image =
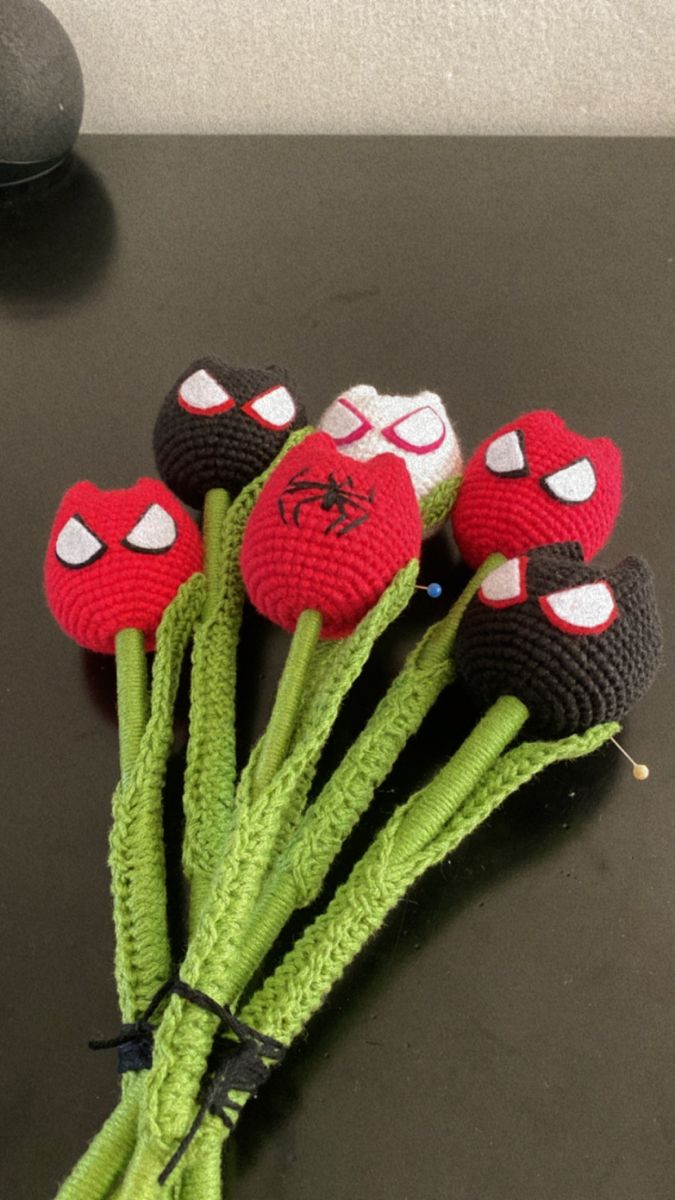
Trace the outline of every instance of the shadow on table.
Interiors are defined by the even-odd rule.
[[[620,764],[611,750],[601,750],[590,757],[549,767],[541,779],[532,781],[511,797],[443,863],[422,877],[369,945],[371,949],[357,958],[308,1027],[308,1036],[292,1047],[280,1071],[273,1074],[258,1098],[254,1112],[245,1112],[237,1131],[235,1154],[227,1166],[242,1175],[255,1165],[262,1144],[296,1111],[299,1096],[314,1073],[325,1068],[325,1062],[347,1037],[385,985],[446,925],[471,905],[480,904],[492,889],[528,864],[555,853],[571,836],[575,836],[605,801]],[[468,698],[458,688],[458,694],[444,694],[406,750],[369,811],[341,853],[330,874],[322,901],[294,917],[275,952],[263,967],[261,978],[273,970],[307,923],[322,910],[357,858],[365,852],[375,833],[395,804],[419,785],[419,760],[428,748],[443,742],[450,714],[460,742],[478,718]]]
[[[75,154],[54,172],[34,182],[0,189],[0,300],[16,306],[37,302],[44,304],[76,301],[90,290],[105,272],[116,240],[116,220],[111,200],[101,178]]]

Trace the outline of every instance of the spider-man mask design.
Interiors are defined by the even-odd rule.
[[[240,559],[243,578],[250,600],[264,616],[292,632],[302,612],[311,608],[321,613],[323,638],[346,637],[375,603],[399,570],[419,556],[421,532],[420,509],[407,471],[397,456],[385,454],[363,463],[344,457],[327,434],[316,431],[286,454],[268,478],[253,509],[244,533]]]
[[[183,582],[202,567],[202,541],[196,525],[165,486],[153,479],[140,479],[132,488],[106,491],[85,480],[76,484],[65,493],[53,523],[45,563],[45,586],[48,603],[56,619],[67,634],[85,648],[102,653],[114,653],[116,633],[125,628],[139,628],[144,634],[147,649],[153,649],[156,630],[164,611]]]
[[[480,445],[468,462],[452,515],[453,532],[459,549],[468,564],[475,568],[491,553],[498,551],[511,558],[533,547],[567,539],[580,542],[586,558],[592,557],[607,541],[617,517],[621,501],[622,470],[620,449],[606,437],[589,438],[571,431],[555,412],[543,410],[526,414],[497,431]]]
[[[358,385],[344,392],[326,409],[319,422],[319,428],[329,434],[342,453],[362,462],[383,453],[393,453],[402,459],[407,467],[418,499],[424,498],[438,484],[461,471],[461,454],[455,434],[440,397],[435,393],[426,390],[412,397],[380,394],[371,385]]]
[[[640,558],[628,557],[609,573],[585,564],[577,542],[543,547],[507,561],[487,576],[460,624],[455,649],[457,669],[485,704],[493,703],[500,695],[516,695],[530,711],[533,728],[557,736],[580,732],[594,725],[622,718],[650,685],[660,661],[662,641],[652,574],[647,564]]]
[[[281,450],[290,432],[306,424],[304,408],[297,398],[295,386],[283,368],[242,368],[229,366],[212,357],[196,360],[181,376],[161,405],[154,431],[155,460],[162,479],[184,502],[194,507],[201,507],[206,491],[219,486],[234,495],[265,470]]]
[[[329,515],[323,535],[334,533],[338,537],[343,536],[368,520],[375,501],[375,488],[371,487],[367,493],[355,491],[353,478],[349,475],[339,480],[330,470],[325,479],[310,479],[310,468],[304,467],[293,475],[278,500],[278,507],[283,523],[287,524],[290,520],[299,528],[302,511],[308,505],[318,505],[321,511]]]

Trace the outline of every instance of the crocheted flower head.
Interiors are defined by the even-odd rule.
[[[247,523],[242,545],[241,566],[246,589],[255,607],[270,620],[292,632],[302,611],[313,609],[322,613],[322,637],[339,638],[351,632],[402,567],[419,555],[421,532],[419,508],[407,470],[395,455],[381,455],[362,464],[341,454],[327,434],[317,432],[289,451],[268,479]]]
[[[383,395],[370,385],[359,385],[346,390],[326,409],[319,422],[319,428],[329,434],[342,452],[352,458],[363,461],[382,453],[391,452],[401,458],[407,467],[418,499],[423,499],[440,483],[449,477],[460,473],[462,467],[461,454],[457,439],[440,397],[436,393],[424,391],[415,396]]]
[[[128,627],[143,631],[147,650],[154,648],[155,632],[164,611],[182,583],[202,566],[202,545],[199,530],[168,489],[158,481],[146,477],[127,489],[104,491],[88,481],[77,482],[63,495],[50,534],[44,569],[45,591],[52,612],[62,629],[81,646],[102,653],[114,654],[116,633]]]
[[[186,503],[201,508],[206,491],[219,486],[234,495],[265,470],[280,451],[290,432],[306,424],[304,408],[297,398],[294,385],[284,369],[275,367],[261,369],[230,366],[211,356],[193,362],[174,385],[161,406],[154,430],[154,450],[158,471],[165,483]]]
[[[621,719],[650,686],[661,659],[662,637],[651,570],[643,559],[628,557],[610,572],[585,564],[578,543],[543,547],[507,561],[487,576],[462,618],[455,646],[457,670],[486,705],[503,695],[515,695],[527,706],[536,729],[557,736],[579,732],[601,723]]]
[[[581,543],[586,558],[590,558],[606,543],[620,509],[622,480],[621,451],[606,437],[589,438],[571,431],[555,412],[543,410],[526,414],[498,430],[480,445],[468,462],[452,514],[453,531],[460,552],[467,563],[476,568],[490,553],[500,552],[509,557],[534,547],[568,539]]]

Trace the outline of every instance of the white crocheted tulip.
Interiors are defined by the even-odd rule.
[[[319,421],[319,428],[330,435],[344,454],[362,461],[385,452],[393,453],[405,461],[418,499],[423,499],[441,482],[461,471],[462,463],[458,441],[439,395],[427,390],[414,396],[382,395],[372,385],[361,384],[348,389],[329,405]]]

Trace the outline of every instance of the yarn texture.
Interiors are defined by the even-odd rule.
[[[304,408],[297,395],[297,389],[286,370],[278,367],[255,368],[231,366],[214,357],[204,357],[194,361],[181,375],[165,398],[158,415],[154,432],[155,459],[161,479],[186,503],[199,509],[208,490],[222,487],[233,496],[263,472],[282,449],[289,434],[306,423]]]
[[[44,567],[45,592],[51,611],[62,629],[82,647],[104,654],[114,654],[116,633],[125,628],[139,629],[144,635],[146,650],[154,649],[156,630],[162,615],[181,584],[202,567],[202,542],[197,526],[162,482],[143,477],[131,488],[106,491],[85,480],[67,490],[60,504],[51,530]]]
[[[569,429],[559,415],[547,409],[522,415],[483,441],[468,461],[452,515],[453,534],[463,558],[474,569],[492,552],[499,551],[509,558],[533,547],[566,540],[578,540],[586,558],[593,557],[609,538],[619,512],[622,487],[621,452],[607,437],[588,438]]]
[[[652,573],[644,560],[631,556],[607,572],[582,562],[578,545],[562,545],[533,550],[521,560],[512,560],[487,577],[460,624],[455,647],[457,669],[483,704],[490,704],[502,695],[518,695],[531,713],[532,727],[556,735],[580,732],[592,726],[622,718],[650,686],[662,657],[662,636]]]
[[[417,496],[422,499],[447,477],[460,474],[462,467],[461,454],[457,438],[440,396],[435,392],[423,391],[414,396],[380,394],[373,386],[361,384],[344,391],[325,411],[318,422],[318,428],[330,434],[338,448],[346,455],[363,462],[381,453],[393,453],[400,457],[407,467]]]
[[[247,591],[256,608],[267,618],[293,632],[300,613],[311,608],[321,613],[323,638],[342,638],[353,630],[401,567],[419,555],[421,528],[419,508],[406,468],[394,455],[384,455],[360,464],[339,453],[328,434],[315,433],[287,454],[267,482],[247,524],[242,546],[241,567]]]
[[[584,735],[551,742],[526,742],[501,755],[453,813],[453,799],[448,802],[447,821],[427,843],[412,853],[400,852],[403,843],[398,833],[426,789],[422,789],[397,809],[326,909],[301,935],[281,963],[243,1007],[240,1018],[284,1044],[289,1046],[301,1033],[356,955],[377,931],[390,911],[423,872],[442,861],[513,793],[551,763],[590,754],[619,731],[619,725],[611,723],[588,731]],[[215,1117],[208,1117],[191,1150],[191,1155],[214,1155],[214,1144],[219,1147],[231,1133]],[[250,1097],[235,1091],[230,1098],[243,1106]],[[197,1193],[191,1193],[188,1200],[198,1200]]]

